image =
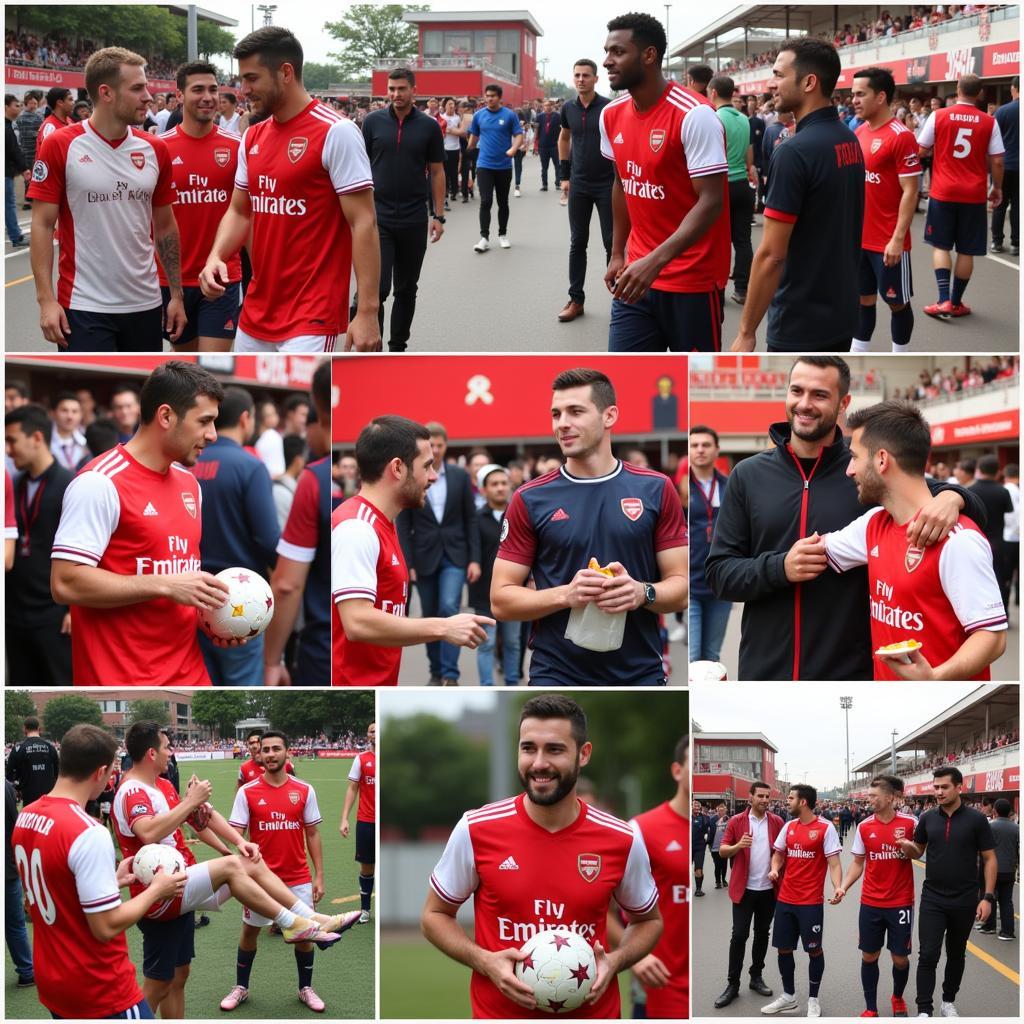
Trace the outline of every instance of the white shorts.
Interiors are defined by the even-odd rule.
[[[182,899],[179,916],[194,911],[216,911],[232,896],[227,885],[221,885],[215,892],[210,874],[210,861],[191,865],[187,870],[188,879]]]
[[[253,911],[247,907],[243,907],[242,919],[244,923],[254,927],[260,928],[269,926],[273,921]],[[308,906],[313,908],[312,889],[312,882],[289,886],[290,891],[300,900]]]
[[[342,336],[336,335],[318,335],[296,336],[283,341],[275,342],[265,341],[254,338],[239,328],[234,339],[233,351],[251,353],[291,352],[306,353],[320,353],[334,351],[336,344]]]

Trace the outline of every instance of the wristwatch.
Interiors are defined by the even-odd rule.
[[[982,899],[990,904],[994,906],[996,901],[994,893],[984,893]]]
[[[644,605],[651,605],[656,601],[657,597],[656,591],[654,585],[650,583],[643,583],[642,585],[644,589]]]
[[[435,214],[432,218],[442,224],[446,224],[446,217],[438,215]]]

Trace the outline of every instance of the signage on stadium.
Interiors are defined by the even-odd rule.
[[[981,794],[988,793],[1013,792],[1019,788],[1019,765],[982,772],[964,774],[963,792]],[[933,795],[933,779],[928,779],[920,782],[906,784],[905,793],[910,796]]]
[[[84,72],[37,67],[5,65],[4,71],[5,83],[12,86],[18,85],[37,86],[60,86],[77,90],[85,90]],[[156,91],[161,92],[176,90],[176,83],[172,80],[166,80],[149,78],[147,84],[150,92]]]
[[[934,424],[930,427],[933,447],[953,446],[972,442],[1015,439],[1019,439],[1019,409],[1012,409],[1001,412],[982,415],[977,417]]]
[[[320,749],[316,751],[318,758],[349,759],[354,758],[358,755],[359,751],[351,750]]]

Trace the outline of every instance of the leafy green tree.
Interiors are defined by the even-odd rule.
[[[343,77],[359,80],[369,77],[375,63],[388,58],[406,58],[416,55],[418,48],[418,28],[402,20],[403,12],[420,12],[429,10],[429,6],[414,4],[403,5],[353,4],[342,21],[324,23],[324,29],[344,46],[342,52],[327,54],[331,59],[336,61]]]
[[[235,42],[234,37],[230,31],[209,21],[199,20],[197,24],[197,41],[199,54],[208,59],[214,55],[229,55],[233,53]],[[187,24],[185,30],[185,44],[187,53]]]
[[[351,730],[362,734],[374,719],[374,695],[372,691],[354,691],[350,692],[294,690],[272,693],[267,714],[273,727],[281,730],[289,736],[314,735],[322,731],[329,733]]]
[[[131,702],[129,712],[129,724],[134,724],[143,721],[152,721],[161,726],[167,726],[170,722],[170,713],[166,702],[158,699],[139,699]]]
[[[54,699],[46,705],[43,716],[43,732],[54,741],[59,741],[70,728],[78,724],[90,724],[103,727],[102,714],[98,703],[95,699],[73,694],[68,694]]]
[[[245,691],[217,688],[196,692],[193,697],[192,706],[192,717],[196,723],[215,729],[221,737],[230,737],[234,735],[234,726],[236,722],[249,716],[247,695]]]
[[[547,98],[562,98],[568,100],[575,99],[576,95],[576,89],[560,80],[554,79],[543,79],[540,86],[543,96]]]
[[[5,693],[5,742],[15,742],[23,737],[23,719],[29,716],[36,715],[36,707],[28,691],[7,689]]]
[[[326,90],[332,84],[344,80],[344,75],[340,66],[333,63],[318,63],[306,61],[303,66],[303,83],[307,89],[316,92]]]

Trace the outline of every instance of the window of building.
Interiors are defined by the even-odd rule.
[[[436,30],[423,31],[422,38],[423,56],[441,56],[444,45],[444,32]]]

